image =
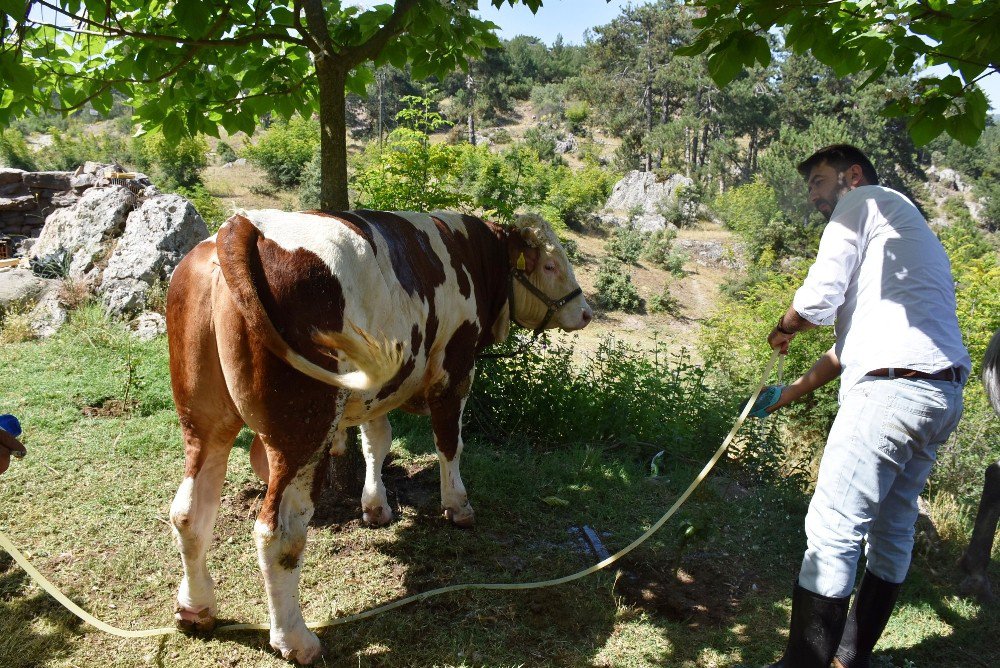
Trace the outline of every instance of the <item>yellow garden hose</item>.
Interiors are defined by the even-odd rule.
[[[349,623],[374,616],[405,605],[447,593],[466,590],[524,590],[544,588],[567,583],[587,576],[601,570],[614,563],[646,541],[670,519],[703,481],[728,448],[736,434],[744,423],[753,405],[769,378],[776,361],[781,360],[778,366],[779,384],[784,358],[774,351],[765,368],[758,386],[720,446],[695,479],[658,521],[626,547],[588,568],[562,577],[543,581],[516,583],[471,583],[446,586],[413,595],[351,615],[306,623],[309,628],[316,629]],[[0,530],[0,548],[8,552],[38,585],[79,618],[106,633],[125,638],[141,638],[167,635],[179,632],[175,626],[135,631],[117,628],[98,619],[79,607],[31,565],[20,551],[13,545],[4,532]],[[269,630],[269,624],[231,624],[215,628],[216,632],[259,630]]]

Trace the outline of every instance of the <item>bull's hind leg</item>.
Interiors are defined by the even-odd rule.
[[[185,446],[186,459],[184,476],[170,510],[170,519],[181,554],[184,574],[178,592],[176,615],[178,626],[188,630],[206,630],[214,626],[217,609],[213,583],[206,564],[206,553],[210,545],[229,453],[242,421],[230,397],[220,363],[215,329],[212,324],[211,288],[214,244],[202,243],[185,258],[174,272],[168,293],[167,314],[171,382]]]
[[[363,521],[374,526],[386,525],[393,520],[393,513],[388,503],[381,473],[384,461],[391,447],[392,433],[388,417],[384,415],[361,426],[363,451],[366,465],[366,474],[362,497]]]
[[[178,592],[175,619],[181,630],[205,631],[213,629],[218,611],[214,590],[214,584],[207,567],[206,554],[210,546],[231,446],[240,426],[237,420],[210,426],[183,425],[186,454],[185,476],[171,505],[170,520],[182,558],[183,576]]]
[[[268,489],[254,528],[259,562],[266,588],[271,622],[270,645],[285,658],[304,664],[313,663],[322,653],[322,646],[317,636],[305,626],[299,602],[299,582],[308,524],[313,514],[315,501],[329,460],[329,452],[320,438],[309,444],[296,440],[297,435],[284,433],[279,435],[262,435],[261,439],[267,455],[269,474]]]
[[[1000,517],[1000,460],[987,468],[984,487],[970,543],[958,564],[967,575],[960,586],[960,590],[967,595],[974,595],[985,603],[996,603],[998,599],[992,590],[987,574],[992,548]]]

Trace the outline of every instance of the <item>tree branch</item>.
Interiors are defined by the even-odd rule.
[[[97,29],[96,31],[42,23],[28,19],[32,24],[71,33],[103,37],[130,37],[141,40],[200,46],[221,47],[244,46],[265,40],[291,42],[299,45],[306,46],[304,41],[286,33],[260,32],[251,33],[232,38],[222,39],[188,38],[183,36],[141,32],[116,28],[108,23],[94,21],[84,16],[74,14],[44,0],[35,0],[41,5],[48,8],[61,15]]]
[[[403,29],[403,22],[406,16],[417,4],[418,0],[397,0],[392,14],[383,26],[366,41],[342,54],[347,62],[347,69],[352,69],[362,63],[376,58],[391,38],[399,35]]]

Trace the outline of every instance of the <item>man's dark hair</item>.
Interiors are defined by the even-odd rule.
[[[868,157],[857,147],[847,144],[838,144],[825,147],[817,151],[797,166],[797,170],[804,179],[808,179],[809,174],[813,168],[825,162],[829,164],[838,171],[843,171],[856,164],[860,166],[865,179],[869,185],[878,185],[879,181],[877,172]]]

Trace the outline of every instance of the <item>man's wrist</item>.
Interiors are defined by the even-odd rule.
[[[779,318],[775,327],[776,331],[782,334],[790,336],[795,334],[796,332],[792,330],[786,329],[783,325],[784,313]]]

